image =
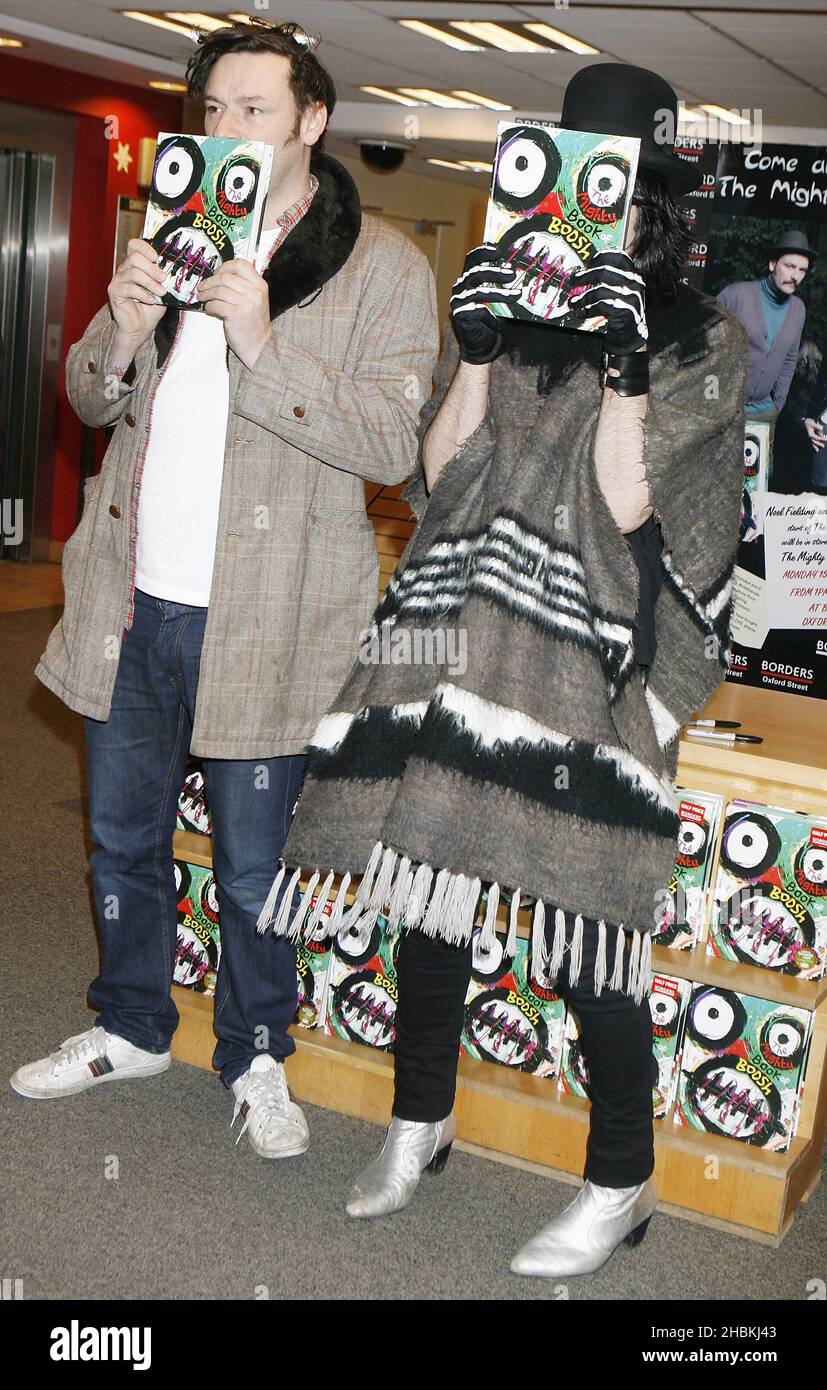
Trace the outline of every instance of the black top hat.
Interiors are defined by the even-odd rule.
[[[682,159],[675,154],[672,141],[663,143],[663,134],[675,135],[678,118],[678,97],[668,82],[652,71],[635,66],[617,63],[603,63],[587,66],[579,70],[567,84],[560,123],[564,128],[638,137],[641,142],[639,168],[660,173],[677,196],[699,187],[703,177],[698,166]]]
[[[811,264],[818,257],[818,252],[809,246],[806,232],[795,228],[791,228],[785,231],[780,237],[770,252],[770,259],[777,259],[784,254],[795,253],[808,257]]]

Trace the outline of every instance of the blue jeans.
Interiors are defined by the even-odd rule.
[[[137,591],[133,627],[124,637],[110,715],[106,722],[86,718],[93,882],[100,934],[101,969],[88,994],[102,1027],[151,1052],[166,1052],[178,1022],[178,1012],[170,996],[177,942],[176,893],[172,857],[172,836],[190,741],[207,609],[156,599]],[[220,908],[221,954],[214,1009],[217,1044],[212,1061],[228,1086],[244,1073],[254,1057],[264,1051],[281,1061],[296,1049],[287,1031],[294,1018],[298,994],[294,946],[256,930],[256,920],[268,892],[287,833],[303,776],[304,755],[250,760],[204,759],[205,780],[212,818],[213,861]]]

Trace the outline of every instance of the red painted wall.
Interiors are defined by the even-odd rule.
[[[0,53],[0,91],[3,99],[31,106],[67,111],[78,116],[72,195],[63,342],[64,352],[82,335],[84,328],[104,301],[112,271],[117,197],[137,195],[136,171],[139,140],[163,130],[181,130],[183,97],[155,92],[32,61],[4,49]],[[71,409],[62,383],[56,421],[56,449],[51,534],[52,540],[64,541],[76,525],[80,469],[81,425]],[[119,144],[128,145],[132,160],[126,172],[119,172],[114,156]],[[107,118],[117,118],[116,138],[106,140]]]

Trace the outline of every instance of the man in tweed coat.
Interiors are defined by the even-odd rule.
[[[264,141],[275,148],[258,262],[231,261],[198,288],[205,314],[165,309],[158,293],[163,276],[152,247],[136,239],[109,286],[109,301],[67,355],[67,394],[85,424],[116,428],[100,474],[87,482],[83,518],[64,550],[65,611],[36,670],[40,680],[86,718],[94,881],[101,940],[101,972],[89,991],[97,1025],[11,1078],[17,1093],[32,1098],[64,1097],[106,1080],[152,1075],[167,1069],[178,1013],[169,995],[178,938],[171,844],[177,801],[189,749],[204,759],[221,915],[222,951],[215,1002],[216,1066],[230,1088],[255,1152],[273,1158],[302,1153],[310,1142],[304,1116],[288,1096],[283,1067],[298,995],[293,947],[255,930],[300,790],[305,742],[342,683],[376,601],[378,568],[373,530],[365,514],[363,480],[397,484],[414,468],[418,409],[429,393],[438,346],[433,281],[425,258],[399,232],[361,214],[356,187],[343,167],[318,149],[336,95],[330,78],[297,26],[253,24],[204,35],[189,68],[190,95],[204,99],[206,134]],[[186,142],[159,157],[156,179],[179,197],[188,175]]]

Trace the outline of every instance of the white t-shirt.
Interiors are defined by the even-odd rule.
[[[222,322],[202,312],[182,311],[183,326],[155,395],[139,500],[136,587],[154,597],[195,606],[208,607],[213,569],[229,407],[229,375],[226,362],[226,341]],[[263,232],[255,264],[260,274],[281,231],[279,227]]]

